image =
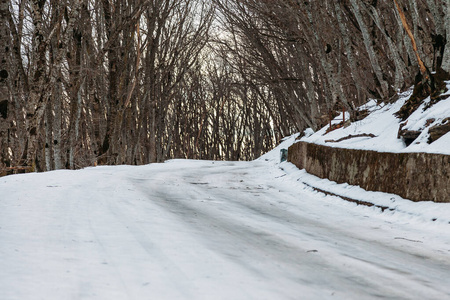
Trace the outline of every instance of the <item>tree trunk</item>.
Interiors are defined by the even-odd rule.
[[[45,171],[49,171],[53,169],[52,165],[53,159],[52,155],[53,151],[53,137],[52,133],[53,125],[53,119],[52,106],[49,104],[46,109],[45,120],[45,124],[44,128],[45,132],[45,167],[46,165]]]
[[[8,64],[9,58],[8,60],[10,45],[10,40],[7,22],[7,13],[9,15],[8,0],[1,0],[0,3],[0,170],[5,166],[9,167],[11,163],[11,159],[8,152],[9,144],[10,118],[9,117],[11,108],[12,108],[9,90],[8,87],[8,82],[10,74],[10,70]]]
[[[52,100],[53,107],[54,111],[53,132],[53,142],[52,140],[54,153],[53,155],[54,159],[54,166],[55,170],[62,169],[63,167],[61,147],[62,145],[62,113],[63,115],[62,108],[62,86],[61,82],[57,82],[54,88],[54,94]]]
[[[445,21],[446,41],[445,50],[443,58],[442,69],[443,69],[447,72],[450,73],[450,0],[443,0],[443,2],[446,1]]]
[[[412,46],[418,62],[420,71],[423,77],[423,83],[428,82],[431,78],[429,73],[419,54],[415,38],[408,24],[405,16],[402,9],[399,5],[397,1],[398,0],[394,0],[398,13],[402,22],[402,24],[410,39],[412,44]]]
[[[389,95],[389,87],[387,82],[383,78],[383,74],[379,62],[372,45],[372,40],[368,28],[363,19],[360,9],[359,3],[355,0],[351,0],[351,2],[354,14],[361,30],[362,35],[364,42],[365,47],[369,57],[373,70],[380,85],[381,90],[379,92],[383,99],[387,99]]]

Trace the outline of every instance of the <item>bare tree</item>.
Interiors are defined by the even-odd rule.
[[[449,70],[449,0],[342,1],[244,0],[63,0],[0,0],[0,173],[11,172],[11,168],[38,171],[65,168],[76,168],[99,164],[141,164],[164,161],[169,158],[222,159],[253,159],[272,148],[282,137],[309,127],[316,129],[323,125],[330,113],[339,108],[357,113],[353,109],[371,97],[381,101],[392,101],[399,90],[406,89],[414,83],[417,72],[427,66],[433,71]]]
[[[6,167],[10,167],[11,163],[11,160],[9,152],[9,123],[11,119],[8,114],[8,110],[11,105],[10,96],[8,85],[8,79],[10,75],[8,64],[9,59],[8,58],[11,47],[10,42],[10,36],[7,21],[7,16],[9,13],[8,0],[2,0],[0,3],[0,150],[0,169]]]

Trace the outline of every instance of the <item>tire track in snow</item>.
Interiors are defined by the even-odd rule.
[[[216,246],[227,243],[242,245],[241,253],[250,252],[259,260],[274,259],[283,264],[285,275],[296,268],[308,269],[309,276],[315,276],[318,280],[323,274],[322,270],[317,271],[317,266],[321,266],[339,282],[336,286],[360,289],[359,293],[370,291],[371,295],[378,298],[380,289],[389,290],[392,295],[406,298],[417,293],[436,299],[450,295],[448,291],[429,286],[429,281],[414,274],[415,269],[407,267],[408,262],[415,261],[415,268],[442,270],[442,275],[448,274],[445,268],[430,259],[424,263],[423,257],[416,257],[412,254],[384,245],[373,240],[367,240],[351,236],[349,231],[341,231],[338,226],[328,224],[327,220],[321,221],[283,210],[275,206],[267,206],[268,199],[277,195],[270,195],[257,202],[248,201],[244,193],[249,191],[243,186],[240,191],[234,184],[234,199],[225,196],[226,191],[208,190],[207,179],[210,172],[203,174],[199,170],[185,174],[177,174],[178,181],[181,185],[180,178],[184,178],[186,186],[191,182],[202,182],[201,186],[195,183],[186,194],[186,198],[180,198],[179,193],[172,193],[162,185],[154,185],[145,192],[149,195],[156,196],[158,205],[176,215],[188,226],[196,228],[199,235],[204,234],[213,240],[199,238],[199,242],[218,252],[256,274],[263,275],[263,270],[254,267],[247,261],[249,257],[240,256],[235,250]],[[312,240],[326,250],[315,256],[309,255],[308,248],[297,244],[293,244],[270,231],[270,227],[280,229],[299,236],[302,241]],[[244,216],[262,224],[267,223],[266,230],[256,229],[246,224],[246,220],[231,213],[227,213],[205,200],[202,205],[197,199],[205,199],[209,197],[233,207]],[[361,249],[371,249],[375,254],[366,254],[362,256],[370,256],[370,260],[359,258]],[[389,252],[393,260],[385,261],[376,255]],[[324,257],[330,253],[335,258],[339,255],[340,264]],[[369,269],[376,280],[360,276]],[[392,281],[402,281],[403,291],[392,285]],[[229,169],[222,173],[236,177],[237,173]],[[324,233],[335,238],[332,242],[321,237]],[[245,176],[245,185],[253,184]],[[330,247],[332,243],[339,243],[340,247]],[[234,169],[242,175],[242,170]],[[225,181],[236,178],[224,178]],[[351,256],[346,253],[356,253]],[[304,283],[309,281],[304,277]],[[251,189],[258,190],[258,186]],[[417,284],[420,288],[415,290]]]

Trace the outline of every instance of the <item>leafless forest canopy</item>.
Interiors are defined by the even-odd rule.
[[[411,87],[419,70],[418,56],[430,71],[450,70],[450,0],[396,0],[414,38],[414,44],[407,34],[394,0],[85,0],[0,0],[0,174],[10,173],[22,168],[29,171],[42,171],[66,168],[78,168],[100,164],[144,164],[177,158],[243,160],[254,159],[273,147],[282,137],[309,127],[316,129],[323,125],[332,111],[344,108],[351,112],[369,98],[387,102],[395,100],[396,93]]]

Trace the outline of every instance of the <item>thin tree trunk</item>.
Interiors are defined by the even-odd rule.
[[[380,84],[380,89],[381,87],[380,93],[384,99],[389,96],[389,89],[388,84],[383,78],[383,74],[379,62],[372,45],[372,40],[367,26],[364,21],[360,10],[359,3],[355,0],[351,0],[351,2],[354,14],[361,30],[362,35],[365,47],[369,57],[372,67],[377,79]]]
[[[10,127],[9,129],[10,120],[9,116],[11,113],[7,110],[11,110],[12,107],[10,99],[10,95],[7,82],[10,75],[10,70],[8,64],[9,58],[8,60],[10,46],[9,41],[9,33],[7,25],[7,14],[9,14],[8,6],[9,0],[1,0],[0,3],[0,169],[4,166],[10,166],[11,162],[11,159],[8,152],[9,146],[9,135]]]
[[[412,32],[408,24],[405,16],[402,9],[399,5],[397,1],[398,0],[394,0],[398,13],[402,22],[403,26],[409,37],[411,41],[413,49],[417,59],[419,66],[420,71],[425,81],[428,81],[430,78],[427,69],[422,60],[418,52],[416,41]]]
[[[61,169],[63,168],[61,148],[62,142],[62,107],[61,103],[62,99],[62,86],[61,82],[57,82],[54,89],[54,96],[52,100],[53,104],[54,113],[53,130],[53,135],[54,133],[52,144],[53,142],[53,146],[54,154],[53,153],[54,160],[54,166],[55,170]]]
[[[52,160],[53,146],[53,141],[52,143],[53,138],[52,134],[53,124],[53,116],[52,109],[51,105],[47,105],[45,117],[45,124],[44,128],[45,132],[45,159],[46,171],[48,171],[52,170],[52,166],[53,158]]]
[[[444,0],[442,1],[446,1],[445,21],[446,41],[445,50],[443,58],[442,69],[450,73],[450,0]]]

